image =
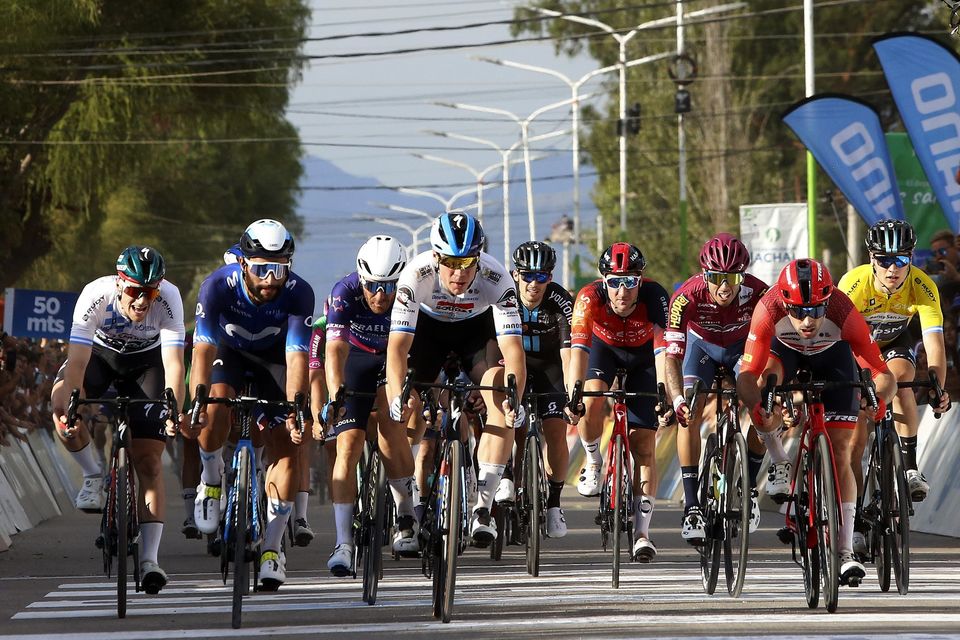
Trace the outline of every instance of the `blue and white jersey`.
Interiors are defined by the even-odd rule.
[[[376,314],[369,308],[364,297],[362,284],[357,273],[353,273],[338,281],[334,286],[327,302],[328,306],[326,333],[326,341],[345,341],[354,347],[367,352],[379,354],[385,353],[390,327],[390,310],[382,314]]]
[[[204,280],[199,290],[196,317],[195,343],[224,344],[237,350],[251,352],[263,351],[284,345],[286,351],[308,352],[315,298],[313,290],[307,282],[291,271],[283,289],[274,300],[258,305],[251,300],[244,286],[241,265],[234,263],[219,268]]]

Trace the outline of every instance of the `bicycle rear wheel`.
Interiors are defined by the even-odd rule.
[[[820,598],[820,557],[818,552],[816,528],[812,529],[810,523],[810,511],[814,508],[812,490],[811,463],[812,453],[808,452],[800,456],[795,475],[795,492],[792,498],[792,508],[796,526],[797,538],[797,545],[801,555],[801,567],[803,574],[805,597],[808,607],[813,609],[818,606]]]
[[[623,475],[625,466],[624,461],[625,449],[622,436],[618,434],[615,438],[613,451],[614,461],[614,471],[612,479],[613,484],[611,488],[613,504],[612,509],[612,549],[613,553],[612,566],[612,588],[619,588],[621,557],[622,538],[624,534],[623,527],[623,521],[621,512],[626,509],[623,503],[624,492],[623,488],[624,480]]]
[[[736,432],[726,447],[724,463],[725,493],[723,520],[724,525],[723,548],[725,576],[728,593],[733,597],[739,597],[744,583],[748,552],[750,512],[751,504],[749,474],[747,466],[747,445],[742,433]]]
[[[127,564],[129,540],[128,536],[129,532],[128,476],[129,470],[126,447],[120,447],[117,453],[116,484],[115,489],[116,500],[115,521],[117,540],[116,550],[117,556],[117,608],[118,618],[125,618],[127,605],[127,587],[128,569]]]
[[[445,623],[450,621],[453,607],[456,578],[456,565],[462,531],[462,497],[463,486],[461,482],[463,470],[463,458],[462,445],[458,440],[448,444],[445,458],[441,469],[442,481],[441,494],[442,508],[438,530],[441,535],[440,552],[435,557],[435,564],[433,573],[434,587],[434,617],[438,617]]]
[[[882,458],[881,452],[881,443],[875,442],[871,449],[864,486],[863,502],[860,514],[864,522],[869,528],[867,540],[869,552],[869,557],[875,564],[879,587],[882,592],[888,592],[891,584],[891,546],[889,542],[889,535],[884,529],[883,522],[885,510],[883,503],[884,499],[881,490],[882,481],[880,466]]]
[[[910,527],[909,523],[911,500],[907,485],[899,438],[891,431],[885,439],[883,461],[881,475],[884,487],[882,491],[883,516],[882,521],[887,533],[884,537],[884,545],[889,551],[890,560],[898,590],[901,595],[906,595],[909,589],[910,555]]]
[[[241,447],[237,453],[237,480],[235,486],[233,517],[231,525],[231,532],[233,556],[233,582],[231,623],[233,628],[240,628],[242,620],[242,596],[249,591],[248,578],[248,570],[246,558],[246,545],[248,524],[250,467],[249,450],[245,447]],[[229,541],[226,548],[231,548]]]
[[[369,485],[366,489],[367,495],[366,502],[370,511],[369,517],[364,519],[364,523],[368,530],[366,538],[367,547],[364,562],[363,585],[363,600],[371,606],[375,603],[383,565],[382,549],[384,545],[386,522],[386,475],[379,453],[375,452],[371,458],[370,471],[367,476]]]
[[[526,564],[528,574],[536,578],[539,574],[541,534],[541,522],[543,518],[542,507],[544,498],[542,492],[541,472],[542,466],[541,453],[538,440],[529,437],[525,453],[524,472],[525,528]]]
[[[720,470],[720,451],[718,445],[718,436],[714,433],[710,433],[706,442],[699,477],[698,493],[704,521],[705,535],[704,543],[699,549],[702,584],[706,595],[713,595],[718,581],[722,532],[717,525],[719,519],[721,494],[718,489],[718,482]]]
[[[834,465],[829,441],[826,435],[821,434],[816,437],[813,453],[815,523],[818,546],[817,551],[820,563],[820,580],[825,606],[830,613],[835,612],[838,604],[839,582],[838,499],[834,477]]]

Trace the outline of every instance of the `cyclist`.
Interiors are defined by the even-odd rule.
[[[898,381],[913,382],[917,364],[913,340],[907,327],[914,315],[919,315],[924,349],[929,366],[943,382],[946,374],[946,353],[943,334],[943,321],[938,289],[927,274],[911,265],[912,254],[916,243],[916,235],[910,223],[899,220],[885,220],[870,226],[865,241],[871,262],[852,269],[839,280],[838,289],[845,292],[865,318],[888,366]],[[930,485],[917,467],[917,438],[919,419],[916,398],[911,388],[899,390],[893,402],[893,415],[902,419],[894,422],[900,437],[909,491],[914,502],[924,501]],[[860,429],[854,450],[854,459],[861,460],[866,443],[867,429]],[[944,392],[941,406],[936,408],[940,413],[947,410],[950,397]],[[862,474],[857,474],[858,486],[862,484]]]
[[[247,375],[252,377],[258,397],[268,400],[293,400],[296,392],[308,393],[308,344],[315,296],[310,285],[290,269],[295,247],[293,238],[280,222],[261,218],[246,229],[239,243],[242,256],[237,262],[220,267],[202,282],[198,296],[191,385],[207,384],[213,397],[236,397],[243,388]],[[278,552],[299,486],[298,434],[293,415],[267,411],[265,418],[271,428],[286,421],[286,429],[268,429],[265,443],[272,463],[266,478],[267,524],[260,561],[260,576],[263,590],[274,590],[285,581],[285,565]],[[221,487],[223,468],[222,452],[230,429],[230,410],[224,405],[216,404],[201,412],[199,442],[202,468],[195,506],[195,519],[198,529],[208,534],[217,531],[225,495]]]
[[[577,295],[572,321],[570,362],[567,375],[567,391],[571,392],[576,382],[586,380],[585,391],[608,391],[618,369],[626,369],[624,391],[656,393],[657,380],[662,378],[663,356],[663,333],[667,324],[668,295],[659,283],[643,277],[646,261],[639,248],[631,244],[619,242],[607,248],[599,260],[598,268],[602,278],[583,287]],[[629,398],[627,404],[630,445],[640,476],[634,499],[634,525],[637,536],[632,554],[639,562],[650,562],[658,551],[649,536],[649,526],[655,504],[657,479],[654,454],[657,427],[656,398]],[[578,426],[586,457],[577,487],[581,496],[599,495],[602,455],[600,447],[606,398],[588,397],[582,407],[567,407],[570,418],[579,418],[585,408],[585,413]]]
[[[753,425],[760,431],[769,432],[776,428],[772,414],[767,413],[761,402],[761,387],[770,373],[779,381],[791,380],[800,368],[809,370],[815,379],[830,381],[853,381],[858,379],[857,365],[871,370],[881,405],[876,415],[883,417],[886,405],[896,393],[896,383],[870,334],[870,330],[862,316],[843,292],[836,290],[827,268],[815,260],[799,259],[791,262],[781,271],[776,284],[764,295],[753,314],[737,385],[738,394],[745,406],[750,408]],[[830,435],[842,505],[842,517],[838,542],[842,584],[852,577],[864,578],[864,566],[852,554],[856,489],[852,454],[856,431],[857,415],[861,405],[856,388],[823,392],[825,423]],[[774,447],[767,447],[777,463],[785,461],[786,453],[775,453]],[[773,499],[783,503],[785,495],[778,492]]]
[[[184,329],[182,300],[178,288],[165,279],[165,261],[157,251],[147,246],[129,246],[121,252],[116,263],[117,275],[101,277],[86,285],[79,297],[75,308],[66,360],[58,373],[51,395],[52,411],[57,435],[76,460],[84,474],[83,486],[76,499],[76,508],[94,512],[102,509],[103,471],[87,431],[80,422],[67,429],[66,408],[72,389],[81,389],[86,397],[103,397],[112,384],[118,394],[135,398],[159,398],[167,387],[173,389],[179,407],[184,399]],[[167,576],[158,563],[158,551],[162,533],[166,502],[161,457],[165,447],[164,423],[170,435],[180,419],[149,406],[130,408],[131,458],[139,480],[140,554],[141,582],[146,593],[155,594],[166,584]]]
[[[430,382],[436,379],[451,350],[459,357],[461,368],[473,381],[485,385],[503,386],[506,374],[514,374],[520,398],[527,378],[516,292],[512,278],[496,259],[481,251],[484,234],[479,222],[466,213],[455,211],[443,214],[434,221],[431,231],[431,249],[416,256],[401,273],[396,303],[393,308],[387,356],[387,387],[391,418],[404,423],[418,409],[419,399],[414,393],[405,406],[401,406],[400,392],[408,366],[414,369],[417,381]],[[497,537],[496,525],[489,515],[494,497],[511,451],[514,438],[511,429],[524,423],[523,407],[511,407],[502,393],[482,392],[487,414],[486,424],[478,448],[478,496],[472,512],[471,536],[477,546],[485,547]],[[412,489],[394,492],[399,521],[403,516],[413,516],[413,462],[411,448],[404,429],[397,424],[380,431],[380,441],[389,478],[402,477]],[[495,337],[503,356],[504,366],[497,366],[486,357],[487,341]],[[485,312],[491,308],[493,312],[494,336]],[[412,528],[403,534],[413,538]],[[404,522],[412,525],[412,517]]]
[[[570,328],[572,319],[573,299],[566,289],[551,280],[557,257],[555,250],[544,242],[528,241],[518,246],[513,254],[514,268],[512,274],[519,294],[524,348],[526,352],[527,369],[532,383],[532,391],[539,393],[554,393],[551,397],[540,398],[538,404],[546,447],[546,464],[549,487],[547,502],[547,535],[553,539],[566,536],[567,528],[561,505],[561,495],[569,461],[563,408],[565,404],[564,377],[570,354]],[[519,449],[523,443],[518,440],[518,458],[523,459]],[[508,491],[511,498],[513,493],[511,485]]]
[[[683,538],[693,544],[700,544],[705,537],[704,524],[699,502],[698,487],[698,465],[701,447],[700,426],[703,420],[707,396],[699,396],[692,409],[688,408],[684,393],[698,379],[706,389],[712,386],[717,368],[723,366],[733,377],[738,373],[751,316],[767,285],[753,275],[745,273],[750,261],[749,251],[739,239],[728,233],[720,233],[706,242],[700,251],[699,260],[702,272],[686,280],[674,294],[670,304],[667,330],[664,335],[667,347],[665,364],[666,384],[680,423],[684,427],[677,431],[677,447],[684,493],[684,513],[681,532]],[[765,453],[760,443],[752,438],[749,459],[749,469],[752,503],[750,531],[756,531],[760,515],[755,486]]]
[[[384,384],[387,340],[390,326],[390,311],[396,296],[397,282],[407,261],[405,248],[395,238],[378,234],[366,241],[357,254],[356,271],[335,284],[329,297],[324,368],[328,389],[335,393],[342,384],[352,391],[375,394],[377,398],[348,396],[344,401],[342,414],[338,416],[330,415],[330,403],[324,408],[325,422],[333,427],[336,437],[337,454],[332,477],[333,503],[336,530],[336,544],[327,564],[332,574],[339,577],[348,576],[353,566],[354,548],[353,544],[354,506],[357,494],[357,465],[364,448],[368,419],[375,404],[380,410],[386,407]]]

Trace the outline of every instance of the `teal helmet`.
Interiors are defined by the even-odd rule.
[[[131,246],[124,249],[118,257],[117,262],[117,273],[124,280],[144,286],[157,287],[165,275],[165,262],[163,258],[155,249],[145,246]]]

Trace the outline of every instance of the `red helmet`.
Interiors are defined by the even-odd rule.
[[[601,257],[598,263],[599,272],[604,276],[611,274],[640,274],[646,266],[645,258],[639,248],[628,243],[618,242],[608,247]]]
[[[786,305],[803,306],[817,305],[827,301],[834,289],[832,278],[826,267],[821,263],[811,259],[798,259],[790,262],[781,272],[778,279],[777,286],[781,301]]]
[[[707,271],[716,271],[730,273],[741,273],[745,271],[750,261],[750,254],[746,247],[738,238],[728,233],[719,233],[704,244],[699,255],[700,266]]]

